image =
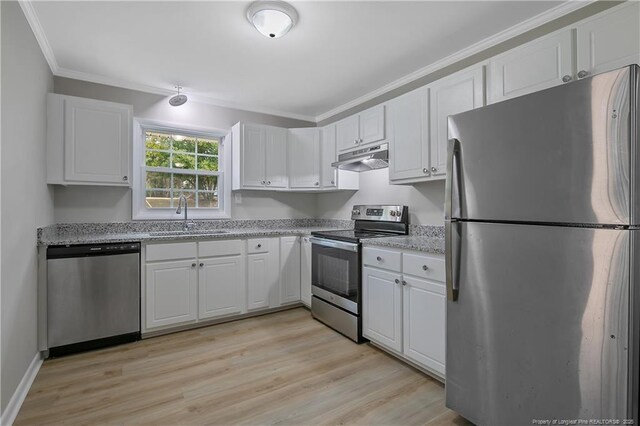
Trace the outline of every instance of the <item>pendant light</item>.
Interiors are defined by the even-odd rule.
[[[188,99],[186,95],[180,93],[181,88],[182,90],[182,86],[174,86],[177,90],[177,94],[169,99],[169,104],[172,106],[176,107],[182,105],[187,102]]]
[[[276,0],[258,0],[251,4],[248,9],[246,15],[249,22],[263,35],[270,38],[278,38],[284,36],[296,23],[298,19],[298,14],[294,7],[284,1]]]

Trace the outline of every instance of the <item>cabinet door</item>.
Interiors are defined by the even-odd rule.
[[[266,152],[265,156],[266,160],[266,184],[268,187],[281,188],[287,188],[288,184],[287,167],[287,129],[271,127],[266,128]]]
[[[319,188],[320,182],[319,170],[320,156],[320,130],[316,128],[304,128],[300,129],[289,129],[289,182],[291,188]]]
[[[368,267],[363,267],[363,335],[373,341],[381,344],[399,352],[402,352],[402,294],[401,275],[397,273],[391,273]]]
[[[333,125],[325,126],[322,130],[321,147],[321,180],[323,188],[334,188],[337,184],[337,169],[330,165],[337,160],[336,149],[336,127],[334,123]]]
[[[604,72],[632,64],[640,64],[640,3],[633,1],[621,6],[613,8],[583,22],[576,27],[577,37],[577,69],[580,77]],[[580,74],[581,71],[587,74]]]
[[[432,176],[446,175],[447,146],[449,137],[448,128],[448,116],[471,110],[484,105],[484,65],[479,65],[467,69],[437,81],[430,86],[430,158],[431,164],[430,171]]]
[[[404,354],[412,360],[429,368],[445,376],[445,349],[446,317],[445,310],[446,306],[445,285],[408,276],[404,276],[403,297],[403,314]]]
[[[265,253],[249,254],[247,257],[247,292],[248,310],[266,309],[277,304],[278,295],[279,275],[278,240],[276,238],[274,250]]]
[[[563,83],[563,77],[573,78],[573,70],[571,30],[567,29],[539,38],[491,59],[488,71],[489,103],[493,103],[556,86]]]
[[[195,321],[197,317],[197,282],[196,259],[168,262],[162,262],[146,265],[146,325],[147,329]]]
[[[301,285],[301,300],[307,307],[311,307],[311,289],[312,273],[311,269],[312,265],[312,249],[309,237],[301,237],[301,275],[300,279]]]
[[[420,88],[390,101],[387,106],[388,137],[389,147],[389,177],[390,181],[412,178],[429,177],[429,146],[428,88]]]
[[[359,141],[359,115],[355,115],[344,119],[336,123],[336,140],[339,151],[345,151],[357,148]]]
[[[242,254],[204,259],[200,259],[199,268],[199,319],[214,318],[243,312],[245,308],[245,286],[244,263]]]
[[[266,167],[265,153],[266,145],[265,141],[266,137],[266,132],[264,126],[244,124],[242,135],[242,165],[241,169],[243,187],[258,187],[262,188],[266,182],[265,165]]]
[[[301,290],[300,280],[301,276],[301,258],[299,237],[282,237],[280,241],[280,300],[281,304],[300,302]]]
[[[131,107],[114,103],[69,97],[64,99],[64,136],[64,177],[66,181],[90,183],[105,183],[128,186],[130,178],[129,173],[129,164],[131,152],[132,114]]]
[[[367,144],[377,142],[383,140],[385,137],[385,105],[378,105],[362,112],[359,115],[359,132],[360,144]]]

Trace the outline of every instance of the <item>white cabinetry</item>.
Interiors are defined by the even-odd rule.
[[[245,305],[245,266],[243,253],[229,253],[224,255],[208,258],[199,258],[199,274],[198,278],[199,290],[198,298],[199,304],[198,319],[210,319],[242,313],[246,310]],[[232,252],[236,250],[228,250]]]
[[[429,90],[426,86],[400,96],[388,102],[387,107],[389,154],[389,178],[391,182],[426,177],[430,176],[429,119],[428,109],[429,105]]]
[[[311,291],[312,283],[312,245],[308,236],[301,237],[301,265],[300,272],[301,292],[300,299],[302,303],[311,308],[311,299],[312,295]]]
[[[287,304],[300,301],[301,289],[300,281],[301,277],[301,262],[300,237],[294,236],[289,237],[281,237],[280,242],[280,304]]]
[[[278,304],[279,292],[279,238],[247,239],[247,307],[249,311],[269,308]]]
[[[338,149],[341,151],[347,151],[356,149],[362,146],[380,141],[385,139],[385,105],[378,105],[369,109],[344,119],[336,123],[336,136]]]
[[[286,163],[287,153],[287,133],[286,129],[269,126],[241,123],[237,123],[232,129],[232,189],[268,189],[288,188]]]
[[[320,187],[320,141],[321,129],[315,128],[302,128],[298,129],[289,129],[288,145],[289,155],[289,178],[290,188],[301,189],[311,189]]]
[[[579,23],[576,28],[577,78],[583,78],[587,76],[612,70],[631,64],[640,64],[640,3],[632,1],[601,13]]]
[[[557,32],[544,36],[492,58],[489,62],[488,75],[488,102],[493,103],[563,84],[563,79],[570,82],[573,77],[572,35],[570,29],[564,29]]]
[[[47,104],[47,184],[80,185],[129,186],[131,173],[130,159],[132,151],[131,145],[132,129],[132,107],[128,105],[48,93]]]
[[[336,124],[332,124],[322,128],[320,164],[321,185],[321,189],[326,190],[359,190],[359,173],[345,170],[341,170],[331,166],[331,164],[337,161]]]
[[[152,328],[196,321],[197,317],[197,271],[196,258],[188,260],[163,262],[146,265],[146,328]]]
[[[444,260],[442,256],[415,252],[364,247],[363,255],[363,335],[395,355],[409,361],[442,379],[445,375],[446,301],[444,279]]]

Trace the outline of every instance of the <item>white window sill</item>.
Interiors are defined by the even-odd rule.
[[[184,213],[176,214],[176,209],[157,209],[159,210],[150,211],[134,212],[132,219],[135,220],[184,220]],[[217,219],[231,219],[231,216],[223,211],[205,211],[193,209],[189,209],[187,215],[188,219],[216,220]]]

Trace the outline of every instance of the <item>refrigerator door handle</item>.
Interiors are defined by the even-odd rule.
[[[459,141],[456,139],[450,139],[448,145],[447,171],[445,189],[445,256],[446,280],[447,298],[451,301],[457,301],[458,297],[458,288],[455,282],[453,275],[454,270],[453,265],[454,261],[453,257],[452,212],[453,182],[454,165],[456,157],[459,151]],[[460,169],[457,166],[456,170]]]

